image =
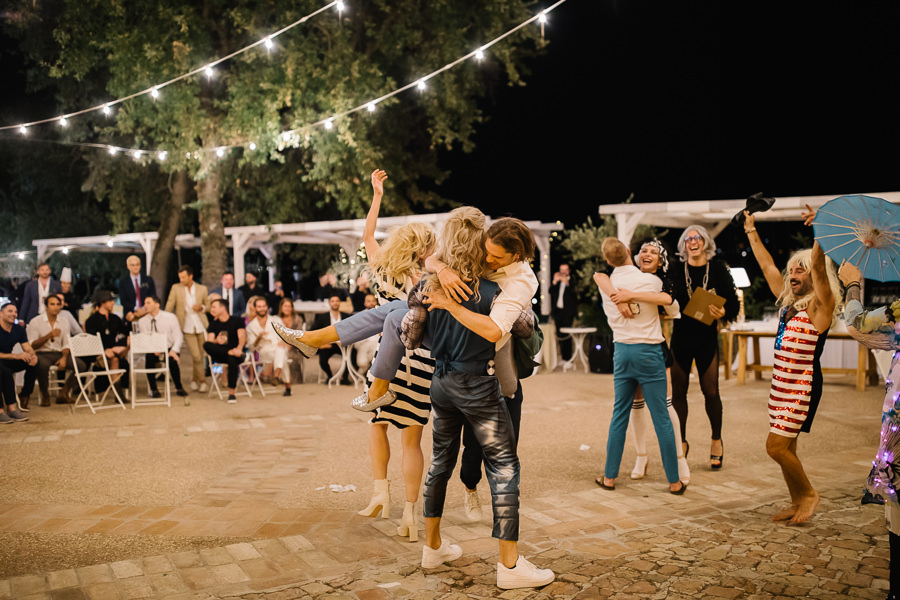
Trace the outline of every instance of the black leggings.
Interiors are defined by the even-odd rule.
[[[700,378],[700,385],[705,401],[705,408],[712,430],[711,439],[721,439],[722,419],[723,408],[718,386],[718,374],[717,339],[714,339],[712,344],[699,341],[692,344],[689,340],[686,344],[677,343],[681,340],[673,339],[672,350],[674,361],[671,370],[672,392],[672,404],[680,420],[682,440],[686,440],[686,427],[688,412],[687,394],[691,364],[696,362]]]

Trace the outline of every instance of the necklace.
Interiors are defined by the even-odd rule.
[[[687,262],[685,262],[684,268],[685,272],[685,276],[687,287],[687,289],[689,300],[692,296],[693,291],[692,288],[692,280],[690,276]],[[709,261],[707,261],[704,275],[702,283],[702,288],[705,290],[708,283],[709,269]]]

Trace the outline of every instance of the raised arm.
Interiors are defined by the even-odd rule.
[[[384,182],[387,178],[386,172],[377,168],[371,175],[371,179],[373,190],[373,197],[372,204],[367,215],[363,236],[363,240],[368,257],[374,256],[379,251],[379,245],[375,237],[375,232],[380,206],[384,191]]]
[[[775,265],[771,255],[765,247],[755,227],[755,216],[747,211],[744,211],[745,218],[744,227],[754,255],[763,272],[766,281],[771,291],[776,297],[780,297],[784,286],[784,279],[780,271]]]

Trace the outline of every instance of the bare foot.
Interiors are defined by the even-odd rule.
[[[793,504],[789,507],[773,515],[772,520],[775,521],[786,521],[794,517],[798,509],[798,505]]]
[[[790,520],[790,524],[796,524],[805,523],[813,514],[820,500],[820,496],[814,491],[812,495],[801,498],[796,514]]]

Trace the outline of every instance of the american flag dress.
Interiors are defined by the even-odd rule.
[[[783,312],[774,346],[773,372],[768,405],[771,433],[787,437],[797,437],[801,430],[808,431],[821,393],[821,370],[819,366],[819,358],[827,333],[820,334],[812,323],[806,311],[802,309],[787,321]]]

